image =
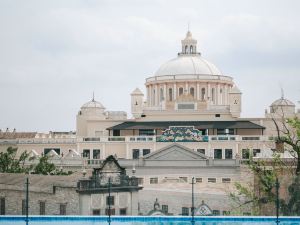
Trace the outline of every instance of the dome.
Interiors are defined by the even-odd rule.
[[[282,98],[279,99],[275,101],[270,105],[272,106],[295,106],[295,104],[289,100],[282,97]]]
[[[155,74],[155,76],[174,75],[222,75],[221,71],[212,63],[208,61],[201,57],[201,54],[197,50],[197,40],[192,38],[192,32],[188,31],[185,38],[181,41],[182,47],[182,52],[178,53],[178,57],[171,60],[162,65]]]
[[[210,62],[206,60],[199,55],[179,55],[178,57],[169,61],[161,66],[155,74],[155,76],[172,75],[222,75],[221,71],[213,64]]]
[[[105,108],[101,103],[96,101],[93,99],[92,100],[84,104],[81,108],[98,108],[105,109]]]

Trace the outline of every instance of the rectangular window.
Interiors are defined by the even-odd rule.
[[[196,183],[202,183],[202,178],[196,178]]]
[[[205,155],[205,149],[197,149],[197,152]]]
[[[26,202],[23,198],[22,203],[22,215],[25,215],[26,213]]]
[[[64,203],[65,204],[60,204],[59,211],[60,213],[58,214],[62,215],[66,215],[66,206],[68,206]]]
[[[133,149],[132,152],[132,158],[134,159],[138,159],[139,157],[139,149]]]
[[[182,207],[182,215],[184,216],[188,216],[189,214],[189,208],[187,207]]]
[[[257,154],[261,153],[261,150],[259,149],[253,149],[253,156],[256,157],[257,155]]]
[[[139,185],[143,185],[144,181],[144,178],[138,178],[138,183]]]
[[[231,178],[222,178],[222,183],[231,183]]]
[[[146,154],[150,154],[150,149],[143,149],[143,156],[148,155]]]
[[[106,199],[106,205],[114,205],[115,201],[115,200],[114,196],[107,196]]]
[[[93,159],[100,159],[100,149],[93,149]]]
[[[5,198],[1,197],[3,198],[0,198],[0,215],[5,215]]]
[[[45,201],[40,201],[39,204],[40,211],[40,215],[45,215],[46,214],[45,211]]]
[[[88,149],[83,149],[83,157],[89,159],[90,159],[90,150]]]
[[[155,135],[155,133],[154,129],[140,129],[139,132],[139,136],[151,136]]]
[[[179,179],[183,182],[187,183],[188,182],[188,178],[186,177],[179,177]]]
[[[127,209],[125,208],[120,208],[120,215],[127,215]]]
[[[93,215],[100,215],[100,211],[101,213],[100,209],[93,209]]]
[[[110,210],[110,215],[115,215],[115,210],[116,209],[112,208]],[[109,210],[107,207],[105,210],[105,215],[109,215]]]
[[[156,177],[152,178],[150,178],[150,184],[158,184],[158,178]]]
[[[242,159],[249,159],[250,157],[250,153],[249,149],[242,149]]]
[[[120,130],[113,130],[113,136],[120,136]]]
[[[232,159],[232,149],[225,149],[225,159]]]
[[[216,178],[208,178],[208,183],[216,183]]]
[[[214,149],[214,158],[217,159],[222,159],[222,149]]]
[[[162,205],[162,211],[164,214],[168,214],[168,205]]]
[[[234,129],[217,129],[217,135],[234,135]]]
[[[213,215],[215,216],[219,216],[220,215],[220,211],[218,210],[213,210]]]

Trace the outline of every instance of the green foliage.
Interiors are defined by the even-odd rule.
[[[43,156],[38,159],[38,163],[35,165],[33,165],[33,160],[36,158],[29,157],[29,153],[27,153],[27,151],[22,152],[20,156],[17,156],[17,148],[9,147],[8,147],[6,152],[0,152],[0,172],[3,173],[30,173],[48,175],[69,175],[73,173],[70,171],[66,172],[62,170],[58,170],[54,164],[49,162],[50,157],[46,156]],[[25,162],[29,162],[30,165],[25,165]]]
[[[6,152],[0,152],[0,172],[3,173],[28,173],[31,169],[33,167],[25,167],[25,161],[28,160],[33,160],[29,158],[29,154],[26,151],[22,153],[18,158],[17,155],[17,148],[9,147],[8,148]]]
[[[284,144],[284,145],[295,157],[296,167],[282,160],[279,155],[275,153],[270,161],[256,160],[250,159],[247,163],[250,170],[254,175],[256,183],[256,187],[258,190],[252,187],[244,186],[238,182],[235,185],[237,192],[235,193],[230,193],[231,199],[241,207],[248,204],[252,204],[253,211],[259,213],[262,206],[268,203],[275,204],[276,198],[275,186],[276,182],[276,178],[289,174],[292,181],[288,188],[289,197],[285,199],[279,199],[281,213],[284,215],[291,216],[300,215],[300,119],[295,117],[291,119],[287,119],[283,125],[283,130],[279,130],[279,126],[275,120],[273,120],[277,129],[278,133],[276,140]]]
[[[34,169],[33,173],[35,174],[39,174],[48,175],[55,172],[56,168],[54,164],[49,162],[49,157],[47,156],[41,156],[43,157],[39,158],[39,162],[34,168]]]

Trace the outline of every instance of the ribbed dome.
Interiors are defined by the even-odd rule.
[[[295,104],[289,100],[284,98],[281,98],[277,100],[272,103],[271,106],[295,106]]]
[[[213,64],[209,62],[203,58],[199,55],[181,55],[176,58],[169,61],[161,66],[155,74],[155,76],[172,75],[222,75],[221,71]]]
[[[101,103],[96,101],[94,99],[84,104],[81,108],[98,108],[105,109],[105,108]]]

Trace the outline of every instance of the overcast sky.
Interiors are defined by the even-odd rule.
[[[264,115],[264,109],[281,96],[281,86],[285,91],[285,97],[297,103],[300,99],[300,1],[253,0],[247,1],[212,0],[200,1],[151,0],[147,1],[103,0],[35,0],[0,0],[0,129],[15,128],[19,131],[67,131],[76,129],[76,115],[82,104],[90,100],[94,90],[96,100],[100,101],[108,110],[126,111],[130,117],[130,93],[137,87],[144,91],[145,78],[152,76],[161,64],[175,57],[181,46],[180,40],[185,37],[188,21],[194,37],[198,40],[198,47],[203,57],[212,62],[226,75],[232,76],[243,93],[242,100],[242,117],[260,117]]]

